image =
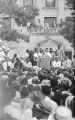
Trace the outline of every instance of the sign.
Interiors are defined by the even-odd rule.
[[[55,7],[55,0],[45,0],[45,6],[48,7]]]

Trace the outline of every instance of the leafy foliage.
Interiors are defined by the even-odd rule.
[[[0,36],[2,40],[5,40],[10,42],[11,41],[18,42],[18,39],[21,39],[27,42],[29,42],[30,38],[31,37],[23,34],[21,34],[15,30],[11,30],[10,28],[10,24],[7,23],[10,21],[10,18],[8,22],[5,20],[1,22],[2,26],[0,33]]]
[[[65,18],[65,21],[62,21],[60,24],[60,29],[61,27],[60,32],[64,37],[65,38],[70,42],[73,44],[74,44],[74,36],[75,32],[74,25],[74,16],[71,14],[73,16]],[[71,8],[69,9],[73,9],[73,6],[74,0],[66,0],[67,1],[67,5]]]
[[[66,4],[68,5],[70,9],[73,9],[75,0],[66,0]]]
[[[18,39],[21,39],[27,42],[29,42],[29,36],[23,35],[18,32],[15,30],[7,30],[5,29],[1,31],[1,39],[4,40],[8,41],[9,43],[11,41],[18,42]]]
[[[38,11],[39,11],[37,7],[30,5],[29,4],[25,6],[20,7],[16,4],[17,0],[0,0],[0,14],[8,15],[9,17],[15,19],[15,20],[17,24],[17,25],[22,26],[20,25],[25,26],[26,26],[29,21],[33,27],[35,23],[34,21],[34,18],[39,14]],[[26,41],[27,42],[29,42],[30,36],[27,36],[22,34],[22,35],[15,30],[12,30],[8,28],[9,27],[4,24],[6,23],[3,23],[3,27],[2,27],[0,35],[3,40],[12,41],[18,42],[16,41],[21,38],[22,39]],[[4,20],[6,21],[6,19],[4,16],[3,19]]]
[[[74,39],[74,31],[75,33],[74,28],[74,18],[72,17],[67,17],[65,20],[65,22],[63,22],[60,24],[61,28],[60,32],[64,37],[65,38],[68,40],[70,40],[68,41],[72,43]]]
[[[12,18],[14,18],[17,24],[20,25],[26,26],[28,21],[29,22],[30,22],[34,20],[35,16],[37,16],[39,13],[39,11],[37,7],[32,5],[27,5],[23,7],[19,7],[16,3],[16,0],[0,0],[0,13],[2,13],[3,15],[3,13],[8,15]]]

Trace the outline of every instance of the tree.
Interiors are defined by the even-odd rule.
[[[27,5],[23,7],[24,6],[20,7],[16,4],[16,0],[0,0],[0,13],[2,13],[3,15],[3,13],[10,16],[12,18],[14,18],[17,24],[20,25],[26,26],[27,24],[27,22],[32,22],[34,19],[39,13],[39,11],[37,7],[32,5]]]
[[[71,9],[73,9],[74,5],[74,0],[66,0],[66,5]]]
[[[25,6],[19,7],[16,3],[17,0],[0,0],[0,14],[3,14],[9,16],[9,17],[14,19],[17,24],[17,25],[22,26],[20,25],[25,26],[26,26],[28,21],[29,23],[30,21],[31,25],[35,24],[34,20],[35,18],[39,13],[39,12],[38,8],[32,5],[29,5],[29,4]],[[1,38],[4,40],[5,39],[9,41],[10,40],[18,41],[16,40],[20,38],[26,40],[28,43],[29,36],[23,35],[22,35],[15,30],[8,29],[8,25],[7,27],[5,26],[4,26],[1,31]],[[4,22],[3,24],[5,24],[7,18],[8,20],[8,17],[3,16],[5,17],[2,17],[2,18]]]
[[[66,17],[64,22],[63,20],[60,24],[61,27],[60,32],[64,37],[65,38],[70,42],[71,42],[73,46],[74,44],[74,36],[75,32],[74,25],[74,16],[72,14],[71,17]],[[73,9],[73,4],[74,0],[65,0],[67,1],[66,5],[67,4],[72,11]]]

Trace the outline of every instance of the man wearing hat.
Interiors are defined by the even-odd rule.
[[[72,112],[70,111],[71,110],[63,106],[59,106],[59,108],[58,106],[54,114],[50,114],[48,118],[48,120],[74,120],[72,117]]]
[[[48,114],[51,112],[52,114],[53,110],[54,112],[57,107],[57,103],[50,99],[51,87],[50,88],[51,84],[50,86],[50,81],[46,79],[44,79],[41,84],[42,92],[42,93],[44,96],[44,97],[41,101],[39,105],[40,109],[44,112]]]

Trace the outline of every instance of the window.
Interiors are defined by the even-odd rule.
[[[45,7],[55,7],[55,0],[45,0]]]
[[[72,60],[72,51],[69,51],[65,50],[65,56],[66,56],[70,57],[68,58]]]
[[[33,0],[23,0],[24,5],[33,5]]]
[[[49,28],[55,28],[57,23],[57,18],[55,17],[45,17],[44,20],[44,24],[45,28],[51,29]]]

